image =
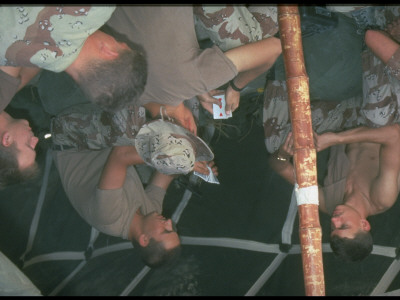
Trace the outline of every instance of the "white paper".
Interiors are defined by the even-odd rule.
[[[200,173],[199,173],[195,171],[194,174],[195,175],[201,178],[207,182],[216,184],[220,184],[217,178],[213,173],[210,167],[208,165],[207,167],[209,170],[209,174],[207,175]]]
[[[216,95],[218,96],[214,96],[214,98],[218,99],[220,103],[220,105],[213,104],[213,118],[216,119],[226,119],[232,117],[232,112],[231,112],[228,114],[226,114],[225,107],[226,106],[225,95]]]

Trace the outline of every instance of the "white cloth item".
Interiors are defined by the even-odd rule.
[[[39,290],[20,269],[16,266],[0,251],[0,296],[43,296]]]

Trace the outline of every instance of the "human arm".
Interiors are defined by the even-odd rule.
[[[211,114],[213,114],[213,104],[219,105],[219,103],[218,99],[213,97],[214,96],[223,94],[225,92],[222,90],[212,90],[210,91],[205,93],[197,96],[198,99],[203,108],[209,112]]]
[[[377,30],[367,30],[365,34],[365,41],[366,45],[370,48],[372,52],[386,64],[387,64],[389,60],[393,55],[399,47],[399,44],[389,36],[386,32]]]
[[[294,167],[291,161],[291,159],[294,153],[293,146],[293,137],[292,132],[289,132],[284,142],[277,151],[271,154],[268,159],[268,162],[270,166],[275,172],[286,180],[293,185],[295,184],[295,172]]]
[[[29,81],[39,73],[41,69],[37,67],[20,67],[4,66],[0,66],[0,70],[1,70],[5,73],[13,77],[18,78],[20,79],[20,83],[18,87],[18,90],[22,89]]]
[[[212,171],[215,176],[218,176],[218,169],[214,161],[208,161],[210,162],[202,161],[197,161],[195,162],[194,171],[201,173],[205,175],[208,175],[209,173],[208,167],[210,167]]]
[[[99,189],[106,190],[117,189],[122,187],[125,181],[126,176],[127,172],[127,167],[130,165],[140,164],[144,163],[144,162],[137,152],[135,146],[115,146],[111,151],[108,157],[105,165],[102,172],[98,185]]]
[[[28,73],[33,77],[33,73],[27,72],[33,70],[37,68],[35,68],[9,67],[11,66],[0,66],[0,81],[1,85],[0,90],[0,110],[2,110],[9,104],[16,93],[28,82],[29,82],[31,78]]]
[[[244,88],[250,82],[271,68],[282,51],[281,42],[279,38],[271,37],[228,50],[224,53],[235,65],[239,74],[233,79],[233,82],[236,87],[240,89]],[[225,94],[226,100],[226,111],[234,111],[239,106],[240,92],[234,90],[230,84],[226,90]]]
[[[237,69],[239,74],[231,80],[234,86],[239,89],[243,89],[246,85],[271,68],[282,51],[280,39],[273,37],[243,45],[226,51],[224,55],[230,59]],[[225,109],[227,113],[232,112],[238,108],[240,97],[240,92],[234,89],[230,83],[225,91],[226,106]],[[197,96],[202,106],[212,114],[212,103],[218,104],[212,96],[219,94],[221,91],[217,90],[213,90]]]
[[[165,105],[153,102],[150,102],[144,105],[144,106],[150,113],[153,119],[154,118],[160,115],[160,111],[161,107],[165,107],[165,112],[163,109],[163,113],[166,112],[168,116],[177,120],[179,124],[197,136],[197,126],[193,115],[189,108],[186,107],[182,101],[178,106]]]
[[[276,173],[282,177],[287,181],[293,185],[296,183],[295,170],[292,162],[292,158],[294,154],[293,143],[293,136],[292,132],[289,132],[284,142],[278,150],[269,156],[268,162],[270,166]],[[328,213],[325,203],[325,197],[323,192],[320,186],[318,186],[318,192],[319,210],[325,213]]]
[[[371,128],[364,126],[362,126],[337,133],[329,132],[318,135],[318,134],[314,132],[314,139],[315,145],[317,152],[321,151],[331,146],[339,144],[346,144],[367,142],[372,143],[377,143],[382,145],[386,145],[391,143],[392,135],[396,132],[396,128],[400,125],[396,124],[375,128]]]

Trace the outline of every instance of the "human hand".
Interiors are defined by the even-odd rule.
[[[294,147],[293,143],[294,143],[293,135],[292,131],[290,131],[287,136],[284,142],[280,147],[276,153],[277,157],[281,158],[280,159],[280,160],[285,161],[287,160],[294,155]]]
[[[194,134],[197,135],[197,126],[194,118],[192,113],[189,108],[186,107],[183,103],[183,102],[176,107],[172,106],[166,106],[166,110],[168,115],[176,120],[182,126]]]
[[[222,94],[225,92],[222,90],[212,90],[210,91],[205,93],[197,96],[198,99],[200,103],[203,107],[206,110],[211,114],[213,114],[213,104],[219,105],[219,103],[218,99],[214,98],[213,96]]]
[[[207,175],[209,174],[209,170],[206,166],[210,167],[214,175],[214,176],[218,176],[218,169],[214,161],[208,161],[210,162],[202,161],[197,161],[195,162],[194,171],[195,171],[202,174]]]
[[[335,133],[329,132],[319,135],[313,129],[313,138],[316,151],[319,152],[333,145],[334,143],[334,139],[336,135]]]
[[[230,86],[226,89],[225,94],[226,105],[225,110],[228,115],[231,111],[233,113],[239,106],[240,96],[240,92],[233,90],[234,89]]]

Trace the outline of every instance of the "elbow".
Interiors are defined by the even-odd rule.
[[[390,140],[400,145],[400,124],[396,123],[390,128],[392,129],[391,132],[389,140]]]

